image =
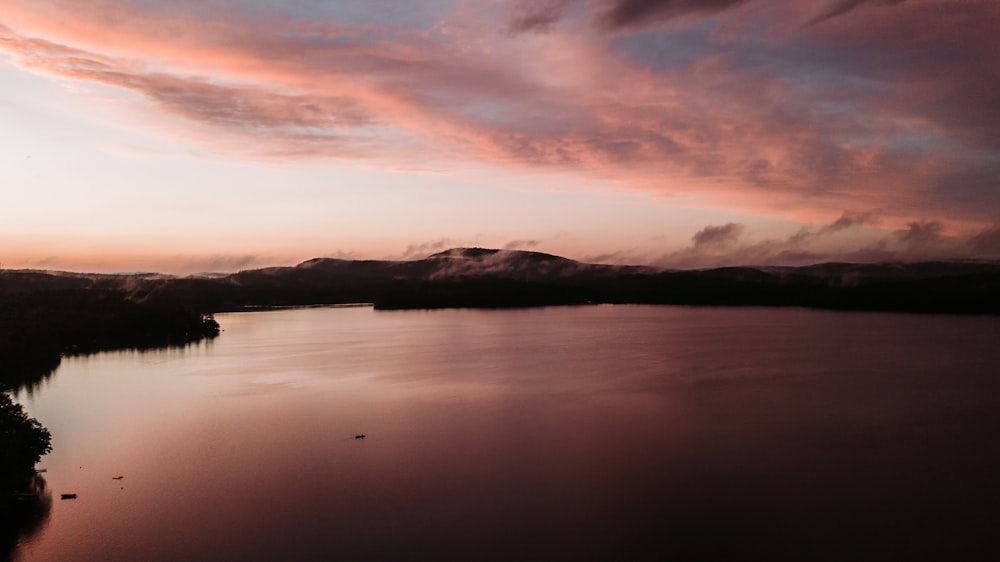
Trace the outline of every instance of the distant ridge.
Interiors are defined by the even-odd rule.
[[[352,260],[316,257],[293,266],[261,268],[214,276],[173,277],[154,274],[100,275],[0,270],[0,294],[95,289],[121,291],[134,301],[190,306],[206,312],[237,310],[250,306],[279,306],[368,302],[379,308],[510,307],[594,303],[791,306],[852,310],[877,310],[937,313],[1000,314],[1000,263],[977,261],[860,264],[829,263],[798,267],[731,267],[696,270],[661,270],[646,266],[591,264],[541,252],[460,246],[414,260]]]

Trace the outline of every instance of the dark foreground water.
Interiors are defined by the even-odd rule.
[[[53,378],[20,402],[52,430],[54,450],[41,464],[54,501],[46,524],[17,550],[22,560],[293,560],[588,559],[995,560],[1000,552],[1000,319],[741,308],[627,307],[598,306],[505,311],[461,310],[386,312],[365,308],[321,308],[219,315],[224,334],[214,342],[181,350],[106,354],[65,360]]]

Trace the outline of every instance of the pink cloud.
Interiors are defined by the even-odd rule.
[[[155,110],[177,117],[215,150],[248,152],[279,158],[324,157],[380,159],[403,168],[460,158],[514,167],[554,167],[614,181],[623,186],[663,193],[693,192],[724,205],[769,212],[834,214],[842,208],[878,209],[890,224],[899,225],[934,214],[949,223],[991,224],[1000,201],[996,182],[1000,175],[1000,58],[995,31],[997,3],[977,0],[957,4],[940,0],[803,2],[648,0],[513,2],[502,4],[506,27],[486,8],[438,14],[434,28],[343,23],[322,16],[312,19],[238,12],[235,6],[183,4],[176,11],[105,0],[36,2],[2,1],[0,47],[28,69],[138,93]],[[664,63],[650,47],[628,55],[621,45],[644,34],[689,32],[710,19],[715,31],[690,40],[691,55]]]

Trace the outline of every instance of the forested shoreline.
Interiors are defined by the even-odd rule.
[[[0,270],[0,389],[12,389],[35,383],[58,366],[62,356],[117,349],[177,346],[216,336],[220,330],[211,313],[254,307],[370,303],[379,309],[446,308],[500,308],[590,304],[654,304],[716,306],[786,306],[846,310],[949,314],[1000,314],[1000,264],[991,262],[947,262],[859,264],[821,264],[803,267],[731,267],[703,270],[671,271],[647,267],[589,264],[538,252],[459,248],[411,261],[344,260],[319,258],[291,267],[273,267],[215,276],[174,277],[155,274],[108,275],[16,270]]]
[[[136,302],[125,290],[102,288],[50,288],[43,285],[32,290],[9,290],[0,292],[0,450],[3,454],[0,469],[0,555],[13,549],[19,536],[31,534],[46,519],[52,500],[45,488],[44,478],[35,471],[36,464],[51,448],[50,432],[37,420],[29,417],[20,405],[13,401],[9,392],[36,385],[57,368],[63,356],[117,349],[141,349],[182,345],[219,335],[219,326],[211,316],[189,306]]]
[[[142,303],[130,298],[125,291],[105,289],[71,289],[67,290],[42,290],[24,293],[0,294],[0,389],[9,390],[34,383],[55,369],[63,356],[118,349],[147,349],[157,347],[178,346],[217,336],[220,328],[212,316],[191,307],[160,303]]]

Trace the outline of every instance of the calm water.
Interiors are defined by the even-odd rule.
[[[771,309],[596,306],[505,311],[376,311],[370,308],[318,308],[218,315],[224,333],[216,341],[180,350],[114,353],[67,359],[52,379],[19,400],[52,431],[54,451],[40,465],[55,500],[44,530],[25,540],[17,556],[25,561],[124,560],[745,559],[995,559],[1000,505],[1000,438],[1000,319]],[[58,500],[67,491],[79,494],[76,500]]]

